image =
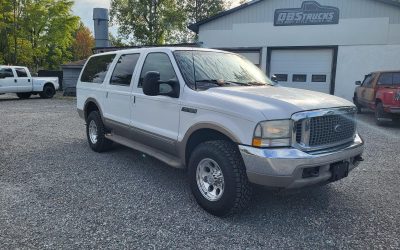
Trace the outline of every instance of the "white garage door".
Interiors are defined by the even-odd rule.
[[[234,52],[236,53],[243,56],[244,57],[253,63],[258,66],[260,66],[260,52],[246,51],[243,51],[239,52]]]
[[[271,59],[270,75],[275,75],[282,86],[312,90],[326,93],[330,93],[331,75],[332,67],[333,49],[322,49],[318,50],[272,50]]]

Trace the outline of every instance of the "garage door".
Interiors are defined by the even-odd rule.
[[[270,75],[275,75],[278,81],[282,86],[312,90],[326,93],[330,93],[331,77],[333,53],[333,49],[322,49],[320,50],[272,50],[271,58]]]

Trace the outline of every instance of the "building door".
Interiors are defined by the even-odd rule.
[[[287,87],[298,88],[322,92],[325,93],[330,93],[333,56],[333,49],[303,49],[295,50],[290,49],[290,50],[271,50],[270,71],[270,76],[275,75],[280,85]]]

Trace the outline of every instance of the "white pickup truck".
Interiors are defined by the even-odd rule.
[[[77,107],[79,115],[86,121],[86,132],[89,145],[96,152],[106,151],[115,142],[143,152],[177,168],[186,168],[193,195],[199,204],[207,211],[218,216],[224,216],[240,211],[250,199],[253,183],[276,188],[296,188],[332,182],[342,179],[361,162],[364,144],[357,131],[355,116],[356,108],[351,102],[335,96],[304,90],[277,86],[257,67],[239,55],[223,51],[197,48],[146,48],[125,50],[100,54],[90,57],[81,73],[77,86]]]
[[[11,93],[16,93],[19,98],[23,99],[27,99],[33,94],[39,94],[41,98],[51,98],[55,95],[56,91],[59,87],[58,78],[56,77],[32,77],[27,67],[19,66],[8,66],[0,65],[0,94]]]

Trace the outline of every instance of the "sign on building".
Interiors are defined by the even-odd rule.
[[[335,7],[329,6],[323,6],[318,3],[314,1],[306,1],[302,3],[301,8],[297,8],[279,9],[275,10],[274,21],[274,26],[284,26],[307,25],[314,25],[339,24],[339,9]]]

